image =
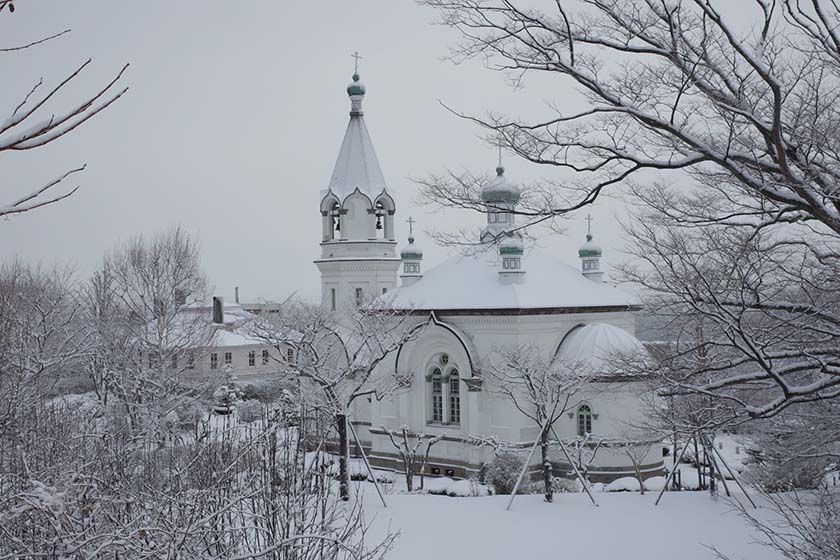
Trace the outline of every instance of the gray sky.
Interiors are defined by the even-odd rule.
[[[85,162],[89,168],[72,183],[83,187],[68,201],[0,222],[0,259],[19,255],[31,261],[72,263],[85,276],[114,243],[140,233],[149,234],[177,224],[200,236],[204,265],[217,292],[231,298],[237,284],[244,300],[283,298],[295,290],[312,299],[319,295],[318,272],[312,261],[319,255],[320,227],[317,195],[328,183],[348,119],[349,103],[345,91],[353,70],[352,50],[361,52],[360,74],[367,88],[364,115],[389,187],[397,192],[398,235],[402,243],[407,235],[405,220],[412,214],[422,229],[478,223],[478,218],[453,212],[441,214],[415,205],[416,187],[408,179],[449,168],[493,172],[497,155],[477,137],[481,131],[448,113],[438,102],[469,111],[490,110],[537,116],[548,102],[575,107],[580,98],[560,79],[533,78],[522,91],[510,88],[501,74],[484,69],[480,61],[457,66],[441,59],[457,36],[452,30],[430,24],[437,14],[408,0],[323,1],[154,1],[150,2],[18,0],[16,13],[0,16],[0,46],[17,45],[70,27],[73,33],[29,50],[0,56],[3,80],[0,89],[0,112],[9,112],[42,75],[47,86],[61,80],[89,56],[94,62],[50,110],[61,112],[109,80],[126,61],[132,64],[124,79],[131,89],[116,105],[64,139],[34,151],[0,155],[3,203]],[[623,211],[621,202],[603,201],[591,210],[607,262],[615,260],[622,241],[612,214]],[[568,225],[570,237],[559,236],[544,242],[557,256],[577,266],[576,251],[585,233],[584,212]],[[551,172],[506,158],[507,176],[516,182]],[[426,251],[425,267],[441,261],[448,251],[432,245],[421,233],[418,237]]]

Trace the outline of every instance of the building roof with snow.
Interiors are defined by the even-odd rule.
[[[528,254],[528,271],[512,282],[500,277],[498,259],[494,250],[463,257],[454,257],[427,271],[421,279],[409,286],[403,286],[391,294],[383,297],[389,306],[396,309],[429,310],[546,310],[557,309],[606,308],[626,310],[639,308],[639,299],[612,286],[586,278],[575,268],[546,253],[535,250]]]
[[[564,338],[558,350],[556,358],[566,363],[585,368],[589,373],[597,375],[615,375],[621,373],[616,361],[624,356],[629,357],[643,355],[645,351],[643,344],[635,337],[623,329],[606,323],[591,323],[573,328]]]

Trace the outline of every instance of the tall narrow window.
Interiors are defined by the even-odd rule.
[[[363,296],[363,289],[361,288],[355,288],[355,301],[357,306],[361,305],[362,304]]]
[[[215,371],[218,367],[218,354],[216,353],[211,353],[210,358],[210,369]]]
[[[453,369],[449,375],[449,423],[458,424],[460,423],[460,394],[459,375],[457,369]]]
[[[577,413],[577,430],[578,436],[584,437],[587,434],[592,433],[592,413],[590,407],[585,404],[579,406]]]
[[[266,366],[269,362],[269,351],[265,348],[262,352],[262,364]]]
[[[336,310],[336,290],[335,288],[331,288],[330,295],[331,293],[331,310],[334,311]]]
[[[436,368],[435,369],[432,374],[431,382],[432,404],[432,421],[437,422],[443,422],[443,391],[442,374],[440,369]]]
[[[232,352],[225,352],[224,357],[224,362],[227,366],[232,364]]]
[[[189,352],[187,356],[187,369],[194,369],[195,367],[195,358],[193,353]]]
[[[256,358],[256,356],[255,351],[250,351],[248,357],[248,365],[251,367],[255,366]]]
[[[173,354],[171,358],[171,368],[174,369],[178,369],[178,358],[177,354]]]
[[[294,359],[294,352],[293,348],[287,348],[286,359],[287,363],[293,363]]]

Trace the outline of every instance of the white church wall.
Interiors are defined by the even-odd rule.
[[[375,427],[382,425],[394,429],[407,424],[413,433],[442,434],[450,438],[439,443],[433,449],[432,457],[453,464],[477,465],[492,458],[492,450],[465,444],[462,439],[469,436],[494,436],[500,440],[527,445],[537,436],[538,428],[509,402],[495,392],[486,378],[480,392],[469,392],[466,383],[461,382],[461,422],[456,425],[430,422],[430,387],[426,377],[432,360],[443,352],[448,355],[451,364],[456,364],[462,380],[475,374],[479,375],[497,349],[524,344],[538,345],[547,355],[553,355],[568,332],[576,326],[597,322],[610,324],[634,334],[635,322],[632,312],[612,312],[608,313],[582,313],[549,315],[439,316],[442,325],[431,326],[415,341],[406,346],[401,353],[399,371],[412,377],[413,387],[393,399],[371,406],[371,424]],[[633,392],[613,386],[607,392],[603,386],[585,389],[572,401],[574,405],[586,401],[598,418],[593,420],[593,434],[618,439],[626,433],[626,422],[641,415],[643,408],[642,400]],[[629,472],[633,465],[622,451],[600,449],[595,464],[608,472]],[[560,437],[571,438],[577,434],[577,417],[564,414],[555,425]],[[391,442],[383,434],[370,435],[374,454],[383,457],[394,452]],[[661,459],[661,449],[654,445],[642,463],[658,464]],[[553,457],[559,463],[565,463],[565,458]]]

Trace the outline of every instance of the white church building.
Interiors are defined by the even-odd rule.
[[[480,240],[487,241],[488,250],[471,256],[456,256],[424,271],[423,252],[412,237],[398,255],[394,228],[398,199],[385,183],[363,115],[364,87],[357,72],[347,90],[351,105],[350,118],[330,182],[319,198],[322,227],[321,256],[315,263],[321,272],[322,305],[335,309],[369,297],[380,297],[385,304],[428,321],[427,327],[386,366],[395,374],[412,377],[411,387],[395,397],[363,403],[352,419],[367,454],[376,466],[400,469],[397,453],[382,427],[397,428],[406,424],[413,433],[445,436],[432,449],[426,474],[465,477],[476,473],[494,451],[470,443],[471,437],[491,437],[523,447],[531,447],[540,429],[495,391],[482,373],[488,358],[500,348],[521,344],[537,345],[546,356],[602,370],[613,352],[640,351],[643,345],[634,337],[635,315],[640,309],[639,300],[604,282],[600,263],[601,251],[589,234],[580,251],[581,269],[569,266],[550,254],[527,249],[515,227],[520,191],[507,177],[500,163],[494,179],[481,190],[488,209]],[[643,384],[606,372],[577,392],[554,428],[559,437],[620,440],[643,414]],[[634,465],[623,450],[606,446],[597,452],[587,475],[594,482],[634,475]],[[654,444],[638,462],[645,477],[663,474],[662,447]],[[551,457],[557,476],[567,476],[570,468],[563,454]]]

